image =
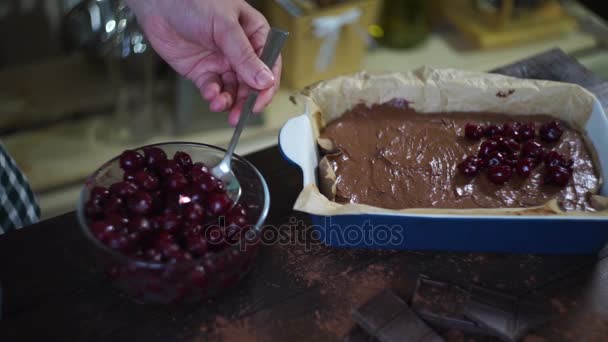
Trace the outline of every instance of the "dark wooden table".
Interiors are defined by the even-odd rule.
[[[346,250],[328,248],[307,238],[308,244],[277,244],[264,247],[253,271],[237,288],[215,299],[197,304],[164,306],[138,305],[119,295],[91,270],[91,247],[81,234],[73,212],[0,237],[0,279],[3,289],[3,316],[0,322],[0,341],[152,341],[261,340],[298,341],[359,339],[364,335],[354,326],[350,312],[382,289],[391,288],[405,299],[411,297],[418,275],[423,273],[435,278],[463,285],[471,282],[517,295],[528,293],[539,296],[559,316],[534,332],[529,341],[608,341],[608,321],[601,311],[608,309],[608,261],[594,256],[558,256]],[[266,224],[290,228],[290,234],[310,234],[307,217],[290,209],[301,187],[301,173],[282,159],[276,146],[251,155],[247,158],[259,168],[269,183],[273,204]],[[580,83],[606,99],[606,83],[591,75],[558,49],[495,71],[520,76],[555,79]],[[455,341],[463,337],[455,330],[444,334]],[[474,337],[479,340],[491,340],[481,337]]]

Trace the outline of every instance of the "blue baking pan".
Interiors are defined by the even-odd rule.
[[[608,242],[608,217],[571,216],[451,215],[397,213],[393,214],[370,214],[322,216],[311,215],[315,233],[318,239],[331,247],[351,248],[485,252],[535,253],[544,254],[589,254],[596,253]],[[306,114],[290,119],[283,127],[279,135],[279,146],[284,157],[302,170],[304,186],[317,183],[316,169],[320,159],[310,120]],[[591,116],[587,123],[586,133],[594,145],[599,156],[603,179],[608,179],[608,119],[597,99]],[[599,193],[604,196],[608,196],[608,187],[605,183]]]

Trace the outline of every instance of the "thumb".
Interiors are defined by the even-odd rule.
[[[245,34],[241,26],[237,23],[226,28],[221,35],[217,43],[218,46],[240,79],[241,79],[249,86],[255,89],[262,90],[267,89],[273,86],[275,81],[274,75],[271,71],[260,59],[255,52],[250,41]]]

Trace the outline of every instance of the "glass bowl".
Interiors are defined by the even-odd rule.
[[[238,243],[233,243],[219,250],[207,252],[203,257],[177,262],[153,262],[134,256],[124,254],[110,248],[96,238],[90,230],[90,223],[85,214],[85,204],[89,199],[91,190],[98,186],[107,187],[123,179],[124,172],[120,167],[119,156],[104,164],[88,178],[81,193],[77,208],[77,214],[80,225],[84,234],[91,243],[95,252],[96,270],[102,272],[113,285],[135,301],[143,303],[161,303],[192,302],[214,296],[227,289],[235,286],[250,270],[259,248],[262,226],[269,210],[270,198],[267,185],[263,177],[257,169],[242,157],[234,155],[232,162],[232,167],[242,186],[242,195],[238,202],[245,207],[250,225]],[[225,153],[224,149],[204,144],[181,142],[172,142],[145,146],[134,150],[139,152],[148,147],[157,147],[165,151],[169,159],[178,151],[188,152],[194,163],[201,162],[209,166],[217,165]]]

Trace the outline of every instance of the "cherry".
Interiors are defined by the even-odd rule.
[[[477,140],[481,139],[482,134],[483,136],[484,128],[481,126],[476,124],[468,123],[465,126],[465,135],[468,139],[473,140]]]
[[[228,226],[233,225],[239,226],[240,227],[244,227],[248,225],[248,221],[246,217],[245,216],[238,213],[234,213],[230,212],[228,216],[226,218],[226,223]]]
[[[192,260],[192,256],[190,253],[180,249],[173,251],[168,257],[170,263],[179,263],[188,261]]]
[[[225,258],[221,255],[216,255],[214,256],[206,256],[204,259],[203,263],[209,272],[222,272],[225,268]]]
[[[142,233],[141,233],[137,231],[132,231],[127,234],[127,238],[130,243],[134,246],[137,246],[141,240],[142,238]]]
[[[185,176],[181,173],[176,173],[169,176],[168,177],[165,184],[167,188],[171,191],[178,191],[184,188],[188,185],[188,181]]]
[[[144,158],[147,166],[153,169],[159,169],[167,160],[167,156],[165,152],[161,149],[157,147],[149,147],[144,149]]]
[[[558,152],[553,150],[547,153],[544,158],[544,162],[547,167],[563,166],[567,165],[564,157]]]
[[[547,168],[545,176],[545,184],[554,184],[559,186],[563,186],[567,185],[572,174],[571,170],[563,166],[553,166]]]
[[[205,210],[203,206],[201,204],[197,203],[190,203],[185,207],[184,212],[184,216],[186,220],[193,222],[201,222],[205,217]]]
[[[102,217],[104,213],[104,211],[100,204],[100,203],[90,200],[85,203],[84,207],[84,211],[86,216],[91,219],[97,219]]]
[[[144,191],[139,191],[127,200],[128,207],[131,212],[138,215],[145,215],[149,213],[152,209],[153,201],[152,196],[148,193]]]
[[[535,163],[536,162],[532,159],[528,158],[523,158],[525,159],[520,159],[515,168],[518,175],[524,178],[525,178],[529,177],[534,167]]]
[[[544,158],[544,150],[542,145],[537,141],[532,140],[525,143],[522,147],[522,152],[521,150],[522,157],[529,158],[533,159],[536,163],[537,162]]]
[[[190,235],[186,238],[186,242],[188,250],[193,254],[199,256],[203,256],[208,250],[208,245],[207,241],[203,236],[199,235]]]
[[[190,274],[190,280],[192,284],[196,287],[200,289],[205,289],[207,288],[209,284],[209,280],[204,267],[199,265],[200,266],[196,266]]]
[[[202,179],[193,182],[193,189],[207,193],[211,193],[220,190],[219,186],[218,185],[218,179],[211,175],[207,175],[200,178]]]
[[[154,262],[161,262],[162,260],[163,255],[162,254],[158,249],[152,248],[148,248],[144,253],[144,258],[147,260]]]
[[[177,244],[173,242],[165,242],[156,246],[163,255],[165,258],[170,259],[172,258],[181,251],[181,249],[178,244]]]
[[[483,132],[486,137],[491,137],[501,135],[503,134],[503,130],[502,127],[494,125],[490,125],[485,127],[484,132]]]
[[[177,151],[174,155],[173,159],[180,165],[185,172],[185,170],[189,170],[191,169],[193,165],[192,160],[189,154],[186,153],[181,151]]]
[[[512,123],[505,123],[503,126],[503,133],[505,137],[509,137],[513,138],[518,141],[522,140],[521,139],[520,129],[521,125],[519,122],[514,122]]]
[[[247,212],[246,210],[241,203],[237,203],[230,211],[229,214],[232,215],[240,215],[246,217],[247,217]]]
[[[124,228],[129,224],[130,220],[129,218],[121,214],[116,212],[112,212],[110,213],[106,212],[106,219],[107,221],[112,223],[115,227],[119,229]]]
[[[520,145],[515,139],[511,138],[504,138],[506,139],[502,139],[499,143],[499,149],[507,153],[511,154],[515,154],[519,151],[521,147]]]
[[[102,205],[107,200],[110,195],[110,193],[108,189],[103,187],[97,186],[91,190],[90,195],[90,200]]]
[[[159,172],[161,176],[166,177],[168,177],[173,174],[183,172],[182,168],[181,167],[176,161],[172,160],[168,160],[165,162],[163,162],[159,168]]]
[[[157,176],[151,173],[144,170],[141,170],[136,173],[135,177],[135,181],[139,186],[141,188],[148,190],[156,190],[159,186],[159,180]]]
[[[498,151],[493,151],[486,157],[485,161],[486,167],[490,168],[503,164],[506,159],[506,155],[502,152]]]
[[[529,124],[524,124],[520,126],[519,131],[519,137],[521,142],[527,141],[535,138],[535,127],[534,123],[527,123]]]
[[[480,146],[479,152],[478,153],[478,157],[482,158],[483,159],[498,148],[498,142],[494,140],[485,140]]]
[[[158,217],[158,225],[160,229],[170,234],[174,234],[178,233],[181,223],[181,218],[177,214],[172,212],[168,212]]]
[[[241,226],[234,224],[229,224],[225,229],[224,236],[225,234],[226,240],[227,242],[231,243],[235,243],[240,240],[242,231],[243,231],[243,226]]]
[[[110,188],[110,194],[118,197],[125,198],[131,196],[137,192],[138,188],[133,182],[125,181],[121,181],[123,182],[118,182],[111,185]]]
[[[195,192],[197,191],[190,193],[190,197],[191,203],[203,203],[206,196],[201,192]]]
[[[555,142],[559,140],[563,134],[563,130],[560,123],[557,121],[551,121],[542,125],[539,130],[539,134],[542,140],[549,143]]]
[[[169,245],[175,244],[175,239],[173,235],[166,231],[161,231],[156,234],[156,236],[152,242],[152,246],[161,250]]]
[[[212,216],[218,216],[227,212],[231,208],[232,202],[226,193],[213,193],[209,195],[207,202],[207,208]]]
[[[471,156],[469,156],[462,162],[458,165],[459,172],[468,177],[473,177],[477,175],[479,173],[480,169],[480,165],[481,159],[477,157]]]
[[[159,212],[163,210],[163,207],[165,203],[165,193],[161,190],[156,190],[151,193],[153,199],[152,210],[155,212]]]
[[[133,218],[132,218],[129,223],[129,231],[134,232],[138,232],[142,234],[147,234],[151,233],[154,229],[152,222],[146,217],[142,216],[138,216]]]
[[[125,202],[122,197],[119,197],[115,195],[112,195],[106,202],[104,207],[104,211],[107,213],[116,213],[121,211],[124,207]]]
[[[204,230],[202,225],[198,223],[196,223],[188,222],[184,224],[185,227],[183,231],[183,234],[186,239],[190,238],[192,236],[201,236],[201,235],[203,231]]]
[[[216,250],[224,246],[226,241],[225,240],[225,235],[222,229],[218,227],[212,227],[207,230],[206,230],[204,235],[208,243],[211,248]]]
[[[123,180],[131,182],[136,183],[136,173],[139,171],[125,171],[124,175],[123,176]]]
[[[111,232],[106,235],[106,241],[109,248],[122,252],[127,253],[133,250],[134,246],[133,241],[128,238],[127,235],[116,232]]]
[[[210,175],[208,167],[205,164],[201,163],[195,163],[192,167],[190,175],[193,182],[199,182]]]
[[[138,170],[144,167],[145,162],[143,156],[137,152],[130,150],[126,150],[121,154],[120,159],[120,167],[125,171],[131,171]]]
[[[506,165],[499,165],[493,167],[489,169],[487,175],[489,180],[493,183],[499,185],[505,184],[510,179],[512,174],[512,170],[510,166]]]
[[[107,241],[109,235],[117,230],[115,225],[111,221],[99,221],[93,222],[90,226],[91,231],[95,237],[99,240],[103,242]]]

